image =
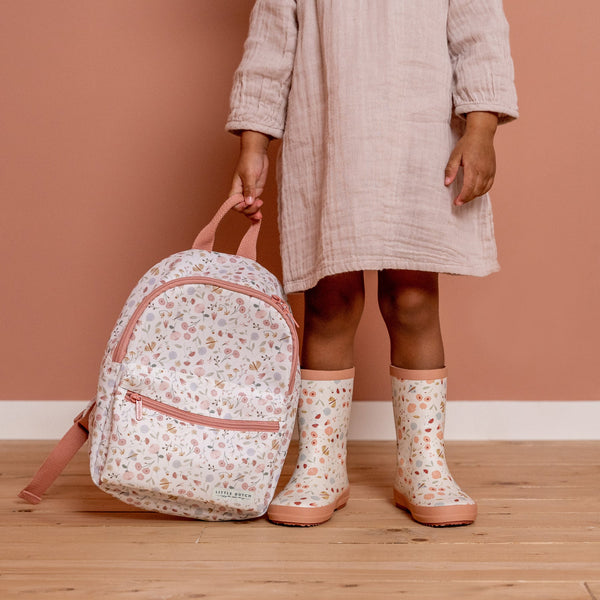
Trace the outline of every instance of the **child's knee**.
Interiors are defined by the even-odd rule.
[[[388,327],[396,328],[400,327],[412,329],[424,328],[431,324],[438,319],[438,295],[437,286],[421,285],[415,282],[393,283],[388,282],[388,285],[380,285],[378,289],[378,302],[381,314]]]
[[[322,327],[331,326],[340,329],[355,329],[359,322],[364,308],[364,300],[365,296],[363,275],[362,271],[349,273],[344,273],[323,278],[315,287],[305,292],[305,313],[307,321],[318,322]]]

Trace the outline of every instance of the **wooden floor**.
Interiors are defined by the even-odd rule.
[[[450,469],[461,486],[479,502],[479,517],[473,525],[450,528],[431,528],[416,523],[391,502],[391,485],[394,466],[394,442],[350,442],[348,461],[352,488],[350,502],[327,523],[310,529],[274,525],[264,517],[253,521],[209,523],[138,511],[98,490],[90,480],[85,449],[81,450],[41,504],[32,507],[16,497],[54,442],[0,442],[0,528],[0,599],[101,598],[110,599],[286,599],[290,598],[363,599],[473,599],[600,600],[600,442],[447,442]],[[295,464],[297,443],[293,441],[279,486],[285,483]]]

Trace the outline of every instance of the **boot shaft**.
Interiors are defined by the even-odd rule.
[[[444,454],[444,437],[447,390],[447,368],[431,370],[413,370],[403,369],[390,364],[390,370],[392,389],[393,410],[397,437],[398,451],[405,455],[413,455],[412,448],[425,446],[427,450],[434,448],[438,453]]]
[[[351,409],[355,368],[335,371],[326,371],[301,369],[301,391],[297,412],[299,437],[301,448],[311,446],[313,450],[321,452],[325,455],[335,455],[340,454],[345,463],[347,447],[347,438]]]

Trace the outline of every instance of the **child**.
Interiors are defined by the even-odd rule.
[[[241,137],[241,150],[230,194],[243,193],[245,200],[235,208],[251,219],[259,219],[268,167],[267,148],[270,140],[283,137],[277,158],[278,216],[285,293],[305,292],[305,319],[301,362],[302,388],[298,411],[299,455],[293,477],[271,503],[267,515],[272,522],[291,525],[314,525],[327,521],[349,498],[349,485],[346,467],[346,444],[354,377],[353,339],[364,305],[363,270],[378,270],[378,302],[392,342],[390,371],[397,442],[397,467],[393,489],[395,503],[420,523],[439,526],[473,523],[477,513],[476,503],[455,483],[446,464],[443,441],[447,377],[438,311],[438,273],[483,276],[499,270],[489,194],[495,171],[493,139],[497,126],[519,117],[509,41],[509,27],[499,0],[257,0],[252,10],[243,57],[235,72],[226,129]]]

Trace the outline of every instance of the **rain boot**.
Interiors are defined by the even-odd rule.
[[[303,526],[319,525],[330,519],[335,511],[344,507],[349,497],[349,483],[346,466],[347,448],[347,438],[351,407],[355,368],[334,371],[301,369],[301,393],[298,406],[299,453],[295,470],[290,480],[271,502],[267,512],[268,519],[276,524]]]
[[[395,505],[410,512],[414,520],[426,525],[439,526],[470,524],[476,519],[477,505],[458,485],[450,474],[445,457],[444,433],[447,383],[447,367],[431,370],[410,370],[390,365],[394,416],[397,441],[397,467],[393,490]]]

